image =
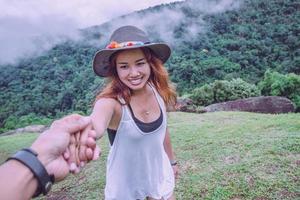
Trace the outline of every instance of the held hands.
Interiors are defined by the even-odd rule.
[[[64,117],[64,118],[54,121],[49,129],[40,135],[36,141],[32,144],[31,148],[37,152],[39,160],[43,163],[49,174],[54,174],[56,181],[59,181],[63,179],[68,175],[70,171],[74,173],[79,172],[81,167],[83,167],[88,161],[95,160],[99,157],[100,151],[99,147],[96,144],[96,134],[92,127],[91,121],[90,117],[85,117],[75,114]]]
[[[80,169],[84,167],[86,163],[92,160],[96,160],[99,158],[100,150],[96,143],[96,134],[94,130],[93,131],[92,126],[90,123],[85,129],[72,135],[71,134],[70,143],[67,149],[64,154],[64,158],[68,161],[69,165],[70,172],[75,173],[79,173]]]

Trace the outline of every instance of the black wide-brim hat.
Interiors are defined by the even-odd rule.
[[[145,32],[134,26],[122,26],[113,32],[112,36],[111,36],[109,45],[107,45],[105,49],[100,50],[95,54],[93,62],[93,70],[98,76],[105,77],[109,76],[110,58],[115,52],[122,50],[133,49],[135,48],[146,47],[152,50],[157,58],[159,58],[164,64],[170,56],[171,52],[170,48],[167,44],[163,43],[152,43],[149,39]]]

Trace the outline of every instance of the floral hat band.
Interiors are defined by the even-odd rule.
[[[109,43],[106,47],[106,49],[114,49],[118,48],[131,47],[136,47],[145,45],[146,43],[139,41],[131,41],[119,43],[115,41],[113,41]]]

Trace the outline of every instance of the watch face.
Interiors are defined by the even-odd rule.
[[[47,194],[51,189],[52,185],[52,184],[50,181],[46,183],[48,184],[45,185],[45,190]]]

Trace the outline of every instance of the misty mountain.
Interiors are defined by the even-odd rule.
[[[250,83],[256,84],[261,80],[265,71],[269,69],[283,73],[292,73],[300,74],[299,26],[300,22],[299,10],[300,4],[297,0],[246,0],[242,1],[226,0],[217,1],[201,0],[186,0],[188,1],[160,5],[126,15],[115,19],[107,23],[81,30],[79,39],[73,40],[65,39],[64,42],[56,45],[48,51],[44,52],[43,49],[37,49],[36,57],[20,60],[17,65],[0,65],[1,70],[0,83],[1,92],[0,105],[0,127],[10,128],[10,124],[16,123],[25,116],[36,116],[40,118],[54,118],[70,112],[76,112],[89,113],[95,96],[104,84],[105,80],[94,75],[91,64],[94,53],[105,45],[112,30],[122,25],[135,25],[147,31],[152,39],[158,41],[165,41],[171,45],[173,52],[172,57],[166,64],[172,80],[176,84],[179,94],[186,94],[194,88],[218,80],[228,80],[239,77]]]

